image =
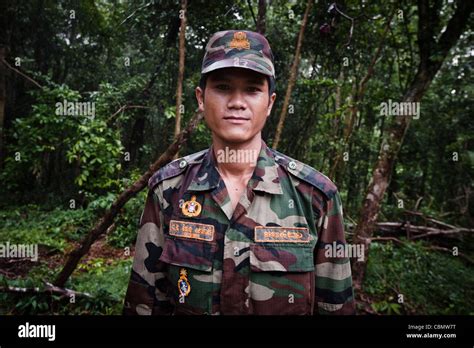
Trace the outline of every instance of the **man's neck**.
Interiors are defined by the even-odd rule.
[[[251,177],[256,166],[257,161],[262,145],[261,135],[256,135],[254,138],[247,142],[243,143],[230,143],[224,142],[220,139],[213,137],[213,149],[216,160],[218,171],[224,176],[228,178],[240,179],[247,179]]]

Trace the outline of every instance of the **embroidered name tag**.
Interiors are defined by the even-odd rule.
[[[214,226],[212,225],[191,222],[171,220],[169,227],[169,234],[173,236],[208,241],[213,241],[214,237]]]
[[[255,231],[255,242],[292,243],[310,243],[310,236],[308,228],[302,227],[278,227],[257,226],[254,231]]]

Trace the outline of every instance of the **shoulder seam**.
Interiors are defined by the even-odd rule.
[[[201,163],[205,155],[209,149],[206,149],[201,151],[179,158],[168,163],[163,166],[159,169],[152,175],[148,181],[148,188],[152,189],[158,184],[163,181],[181,174],[187,169],[189,165]],[[186,161],[186,165],[181,168],[180,164],[183,160]]]
[[[329,200],[333,198],[337,191],[336,185],[325,175],[314,168],[302,162],[292,158],[273,149],[270,150],[274,153],[275,161],[283,167],[289,173],[303,181],[311,185],[316,188],[324,194]],[[306,175],[302,175],[301,171],[297,169],[293,170],[287,167],[290,162],[295,162],[297,166],[310,172],[314,172],[318,176],[322,177],[330,186],[333,186],[333,189],[327,189],[323,184],[318,182],[315,180],[311,180],[311,176]]]

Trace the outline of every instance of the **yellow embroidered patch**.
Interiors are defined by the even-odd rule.
[[[212,225],[191,222],[185,221],[181,221],[171,220],[169,227],[169,234],[173,236],[208,241],[213,241],[214,237],[214,226]]]
[[[235,32],[232,40],[229,45],[230,48],[235,48],[239,50],[244,49],[250,49],[250,44],[249,40],[248,40],[245,32],[242,32],[238,31],[240,32]]]
[[[189,282],[187,278],[187,271],[185,268],[181,268],[180,273],[180,277],[178,281],[178,290],[180,294],[180,297],[184,297],[188,296],[191,290],[191,287]]]
[[[191,217],[195,217],[199,215],[202,209],[202,208],[200,203],[196,201],[196,196],[192,196],[190,201],[185,201],[182,207],[182,213],[186,216]]]
[[[276,227],[258,226],[254,228],[255,234],[255,242],[276,243],[310,243],[310,236],[308,228],[302,227]]]

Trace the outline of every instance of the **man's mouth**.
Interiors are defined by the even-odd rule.
[[[223,118],[228,121],[232,123],[242,123],[250,120],[250,118],[246,117],[231,115],[227,116],[224,116]]]

